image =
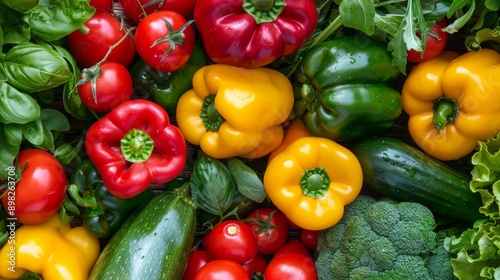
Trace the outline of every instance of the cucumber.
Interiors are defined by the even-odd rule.
[[[171,280],[182,279],[191,247],[194,240],[196,229],[196,218],[195,207],[190,197],[187,196],[188,186],[186,185],[172,191],[167,191],[156,196],[142,209],[130,216],[108,242],[99,256],[88,279],[93,280],[101,279],[106,280],[162,280],[167,279]]]
[[[358,159],[361,165],[363,173],[363,184],[379,194],[400,201],[408,201],[417,202],[429,208],[433,213],[463,220],[474,221],[487,218],[478,211],[483,204],[480,195],[471,191],[469,185],[472,177],[455,169],[448,165],[431,157],[414,147],[398,139],[383,137],[375,137],[366,139],[354,144],[351,149]]]

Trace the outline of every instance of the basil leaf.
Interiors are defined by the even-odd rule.
[[[500,10],[500,1],[496,0],[486,0],[485,3],[485,7],[490,10],[492,11],[496,11]]]
[[[227,167],[220,161],[205,154],[201,151],[199,151],[198,156],[194,164],[190,179],[191,195],[198,207],[212,214],[222,216],[226,210],[230,206],[234,196],[235,188],[236,190],[235,183]]]
[[[25,12],[33,8],[38,5],[39,1],[40,0],[14,0],[16,1],[8,0],[2,0],[3,3],[12,9],[18,12]]]
[[[8,51],[4,59],[3,64],[7,77],[8,83],[19,90],[29,93],[36,92],[56,87],[68,81],[73,76],[65,59],[52,49],[42,45],[29,42],[25,42],[17,45]]]
[[[23,42],[28,42],[31,37],[29,26],[26,22],[22,20],[23,14],[13,10],[4,4],[0,2],[0,41],[0,47],[6,44],[15,44]]]
[[[95,8],[91,7],[88,0],[50,0],[38,5],[31,10],[24,16],[24,20],[28,23],[31,28],[32,35],[47,42],[58,40],[68,35],[79,28],[95,14]]]
[[[9,144],[17,146],[21,145],[23,138],[22,131],[22,125],[20,124],[15,123],[11,123],[9,124],[5,124],[4,127],[4,133],[5,139]]]
[[[66,116],[64,114],[57,110],[51,109],[42,109],[41,114],[41,120],[44,127],[51,131],[55,130],[56,131],[67,131],[70,129],[70,125],[68,120]]]
[[[0,179],[4,180],[8,178],[8,167],[13,165],[14,160],[17,155],[19,151],[20,147],[19,145],[13,145],[8,142],[5,137],[4,131],[4,127],[0,124],[0,147],[2,147],[0,150]]]
[[[33,121],[39,118],[41,113],[40,107],[34,98],[24,93],[20,92],[16,89],[8,84],[0,81],[0,123],[12,123],[25,124]]]
[[[240,160],[235,158],[227,159],[227,165],[230,172],[236,184],[238,190],[241,194],[250,199],[259,203],[263,202],[267,196],[264,185],[261,180],[255,172],[248,166]]]
[[[43,150],[54,150],[55,148],[54,136],[52,133],[52,132],[42,125],[42,143],[38,145],[35,145],[35,147]]]
[[[339,11],[343,21],[343,25],[347,27],[357,29],[363,32],[368,35],[373,35],[375,31],[375,23],[374,19],[375,15],[375,8],[374,4],[372,0],[343,0],[339,6]]]
[[[23,135],[25,139],[34,145],[42,145],[44,141],[44,137],[43,126],[40,119],[30,122],[23,126]]]

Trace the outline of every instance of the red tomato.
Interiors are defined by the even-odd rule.
[[[320,231],[314,230],[301,229],[300,234],[300,239],[302,242],[307,248],[312,250],[316,249],[318,242],[318,236]]]
[[[194,279],[195,280],[248,280],[250,279],[246,271],[241,264],[235,262],[230,260],[224,260],[214,260],[206,264],[199,270]]]
[[[287,222],[289,227],[293,229],[300,229],[300,227],[298,226],[290,220],[287,216],[283,214],[283,216]]]
[[[139,24],[135,32],[135,40],[137,52],[147,65],[156,70],[166,72],[172,72],[182,67],[189,59],[193,51],[195,42],[195,34],[191,24],[188,24],[185,18],[178,13],[171,11],[157,11],[145,17]]]
[[[39,224],[47,221],[59,210],[63,203],[66,193],[68,184],[64,169],[57,159],[50,153],[46,151],[38,149],[26,149],[20,151],[18,155],[18,165],[17,170],[9,170],[7,181],[7,193],[1,198],[4,209],[22,224]],[[25,166],[19,178],[15,171],[20,171],[21,166]],[[10,183],[20,179],[15,185]]]
[[[447,26],[447,21],[443,19],[435,23],[437,24],[430,28],[431,32],[435,33],[435,35],[428,33],[428,40],[424,50],[423,56],[421,56],[420,52],[413,50],[413,49],[407,52],[407,61],[414,63],[418,63],[429,60],[435,57],[440,54],[443,50],[447,42],[448,37],[448,33],[440,30]],[[420,33],[416,35],[420,38]]]
[[[90,0],[89,5],[97,9],[103,9],[101,10],[111,11],[113,8],[113,0]]]
[[[144,18],[144,12],[149,15],[157,10],[166,10],[174,11],[180,14],[185,17],[192,14],[195,4],[196,0],[165,0],[163,4],[160,9],[158,8],[160,1],[159,1],[146,7],[145,6],[149,3],[155,2],[152,0],[119,0],[119,2],[122,7],[125,14],[137,24]],[[140,5],[143,5],[142,9]]]
[[[267,266],[267,262],[264,256],[263,256],[259,254],[257,256],[253,258],[249,263],[243,264],[243,266],[247,272],[250,277],[251,278],[254,274],[257,275],[263,275]]]
[[[318,280],[318,274],[313,260],[299,253],[293,252],[288,252],[290,253],[283,254],[273,258],[268,264],[264,274],[264,279],[269,280],[280,280],[284,279],[291,280]]]
[[[195,250],[190,253],[185,270],[185,272],[183,276],[183,280],[194,280],[197,273],[203,266],[211,261],[211,259],[207,251],[205,250]]]
[[[267,208],[259,208],[252,211],[247,217],[253,221],[246,222],[253,230],[257,239],[258,247],[258,254],[270,254],[274,253],[286,243],[288,239],[288,225],[283,215],[277,209]]]
[[[207,250],[212,259],[225,259],[234,261],[241,264],[244,264],[252,260],[257,254],[257,240],[250,226],[238,220],[225,220],[214,226],[207,238]]]
[[[91,67],[104,58],[110,47],[119,42],[126,34],[126,30],[122,28],[122,23],[109,12],[102,10],[98,10],[85,24],[88,29],[88,34],[84,34],[79,30],[74,31],[67,36],[68,40],[68,49],[78,63],[85,68]],[[127,34],[127,38],[116,47],[111,52],[106,61],[112,61],[117,62],[127,67],[132,62],[136,55],[135,44],[132,36]]]
[[[276,252],[273,257],[274,258],[282,254],[293,252],[302,254],[307,257],[312,258],[312,257],[311,253],[303,243],[299,240],[295,239],[291,239]]]
[[[78,86],[78,92],[81,99],[85,106],[94,111],[99,112],[108,112],[118,105],[131,99],[134,87],[131,75],[126,67],[118,63],[110,61],[106,61],[100,65],[101,70],[99,75],[95,81],[96,95],[95,99],[92,90],[92,77],[84,78],[84,83]]]

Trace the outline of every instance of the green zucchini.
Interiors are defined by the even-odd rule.
[[[383,137],[374,137],[365,139],[353,145],[351,149],[358,159],[362,168],[364,185],[381,195],[400,201],[410,201],[417,202],[428,207],[433,213],[462,220],[475,221],[486,217],[478,211],[483,204],[480,195],[471,191],[469,187],[471,176],[461,172],[444,163],[433,158],[414,147],[398,139]]]
[[[188,184],[175,190],[162,193],[153,198],[148,204],[128,218],[106,245],[97,260],[91,272],[89,279],[94,280],[100,279],[105,280],[162,280],[167,279],[171,280],[182,279],[191,247],[194,240],[196,229],[196,219],[195,206],[191,198],[187,196]]]

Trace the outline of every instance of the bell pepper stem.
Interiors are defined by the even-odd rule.
[[[80,192],[80,188],[78,185],[74,184],[70,184],[68,187],[68,192],[71,197],[78,206],[94,209],[97,209],[98,207],[96,199],[94,196],[90,196],[84,197],[80,195],[79,190]]]
[[[201,112],[200,117],[205,127],[206,128],[212,132],[217,131],[222,124],[225,120],[224,119],[217,110],[214,103],[215,99],[215,95],[210,95],[206,97],[205,97],[201,110]]]
[[[253,17],[257,24],[268,22],[274,22],[279,16],[283,10],[285,8],[286,4],[285,0],[243,0],[243,10],[245,11]]]
[[[154,142],[150,136],[144,131],[136,129],[132,129],[122,138],[120,142],[121,146],[121,150],[122,154],[127,161],[134,163],[144,162],[148,160],[152,153],[154,149]]]
[[[323,197],[327,191],[330,187],[331,181],[328,174],[324,168],[311,168],[313,169],[306,170],[301,178],[300,183],[301,188],[304,195],[314,198]]]
[[[456,102],[446,99],[440,99],[435,103],[433,122],[435,128],[439,131],[445,128],[445,126],[453,122],[456,116],[458,110]]]

